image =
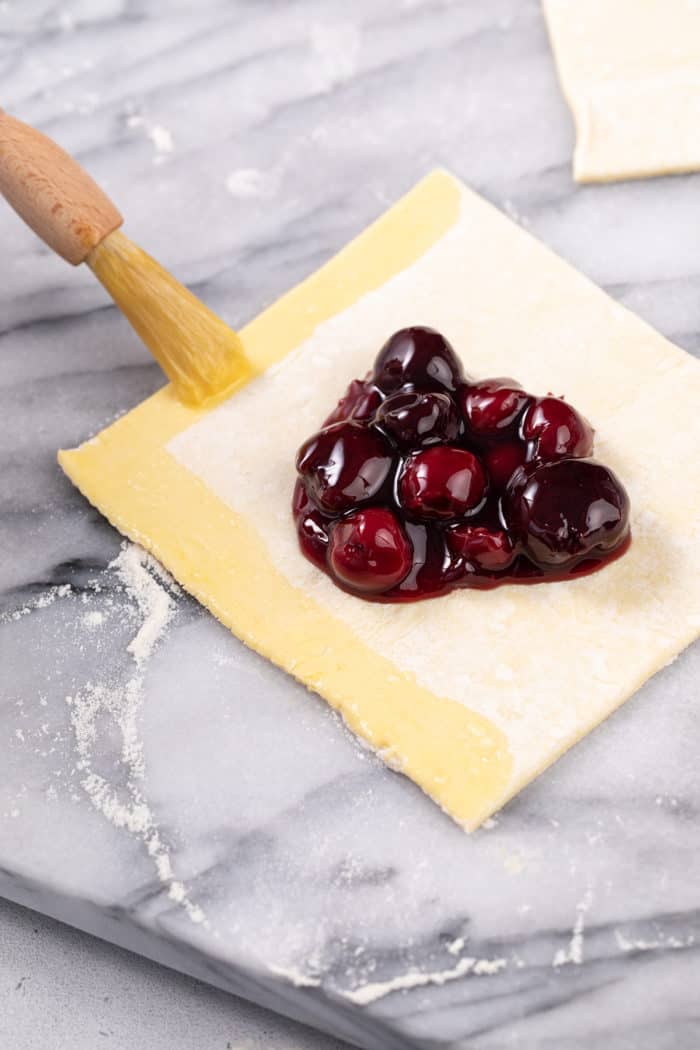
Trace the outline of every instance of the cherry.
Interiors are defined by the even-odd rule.
[[[368,593],[380,593],[386,591],[400,583],[408,573],[412,564],[412,548],[396,517],[389,511],[382,508],[372,507],[354,513],[339,521],[332,530],[329,559],[330,567],[338,579],[353,589]]]
[[[597,551],[611,551],[622,543],[628,532],[629,501],[626,492],[613,472],[601,464],[589,459],[559,459],[516,472],[505,494],[503,509],[509,527],[522,542],[529,557],[544,567],[559,566]]]
[[[399,392],[388,397],[379,408],[374,421],[385,430],[399,445],[406,447],[424,447],[440,442],[447,442],[455,440],[459,434],[460,422],[456,406],[449,395],[435,392],[415,392],[403,393]]]
[[[451,446],[437,446],[408,456],[399,483],[399,497],[404,508],[417,517],[444,519],[462,516],[479,505],[484,497],[487,483],[483,469],[477,458],[467,450]]]
[[[374,382],[379,389],[386,393],[392,393],[403,387],[453,392],[463,379],[461,363],[447,340],[432,328],[416,326],[403,329],[391,336],[377,356],[374,367]]]
[[[312,510],[298,518],[297,528],[300,545],[303,552],[309,559],[322,568],[326,567],[329,538],[328,539],[328,523],[318,511]]]
[[[517,382],[508,378],[495,378],[464,386],[460,392],[462,408],[470,429],[475,433],[481,435],[498,435],[514,427],[519,415],[530,399]]]
[[[564,456],[577,457],[585,457],[590,455],[593,449],[593,430],[589,423],[571,406],[561,399],[553,397],[547,397],[536,400],[529,408],[524,416],[522,431],[525,440],[536,441],[536,458],[550,460]]]
[[[418,595],[423,596],[440,593],[463,576],[463,565],[460,558],[454,556],[445,543],[443,530],[431,523],[425,524],[406,521],[405,528],[413,548],[413,558],[411,572],[401,581],[400,590],[404,596]]]
[[[314,506],[307,493],[303,481],[298,478],[295,485],[292,504],[293,515],[296,523],[300,546],[304,554],[313,562],[321,568],[325,568],[328,545],[328,529],[329,523]]]
[[[494,531],[482,526],[458,525],[447,530],[446,538],[448,546],[453,552],[462,556],[473,565],[486,571],[499,571],[509,567],[515,556],[513,545],[505,532],[501,530]]]
[[[297,470],[304,480],[308,493],[320,509],[330,513],[342,512],[373,498],[380,492],[393,466],[392,454],[386,439],[377,431],[368,427],[366,423],[352,420],[334,424],[322,430],[303,444],[297,456]]]
[[[526,446],[521,442],[510,442],[496,444],[487,449],[483,456],[484,461],[490,480],[496,487],[504,488],[517,468],[525,462],[527,450]]]
[[[382,397],[378,390],[367,380],[353,380],[333,411],[324,422],[324,428],[337,422],[350,419],[363,420],[370,418],[381,403]]]
[[[305,488],[304,484],[299,477],[297,478],[293,492],[292,505],[292,509],[295,520],[312,508],[312,505]]]

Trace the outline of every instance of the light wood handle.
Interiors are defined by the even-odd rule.
[[[15,210],[45,243],[70,263],[77,265],[110,233],[122,225],[123,218],[114,205],[81,166],[53,141],[38,131],[10,116],[0,109],[0,191]]]

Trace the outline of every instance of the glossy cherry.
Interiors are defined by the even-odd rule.
[[[403,388],[454,392],[463,379],[463,375],[460,361],[449,343],[440,333],[431,328],[415,326],[400,330],[391,336],[379,353],[375,362],[373,376],[376,386],[385,393],[392,393]]]
[[[593,449],[593,430],[589,423],[571,406],[561,399],[553,397],[546,397],[537,400],[529,407],[523,419],[522,434],[526,441],[536,441],[536,458],[550,460],[566,456],[575,457],[589,457]]]
[[[298,478],[295,487],[293,497],[293,510],[300,546],[305,555],[318,566],[325,567],[329,540],[328,533],[328,520],[318,511],[309,497],[302,480]]]
[[[368,593],[381,593],[397,585],[407,576],[413,561],[411,544],[395,516],[388,510],[378,507],[358,511],[341,520],[334,526],[331,536],[329,558],[330,567],[341,582],[355,590]]]
[[[492,530],[484,526],[456,525],[447,530],[446,537],[448,548],[479,569],[495,572],[504,570],[511,564],[515,556],[514,546],[504,530]]]
[[[395,333],[380,351],[372,374],[351,383],[323,428],[303,445],[297,457],[298,476],[292,503],[301,552],[346,591],[377,601],[411,601],[446,593],[455,587],[486,588],[502,584],[562,580],[595,570],[623,554],[629,543],[629,500],[615,473],[591,459],[594,430],[572,406],[554,396],[535,398],[510,379],[466,380],[453,349],[436,330],[414,327]]]
[[[292,502],[292,509],[295,520],[306,513],[314,507],[309,497],[304,484],[298,476],[294,486]]]
[[[483,458],[487,473],[492,485],[498,488],[505,488],[516,469],[525,463],[527,452],[527,446],[519,441],[494,444],[484,451]]]
[[[589,459],[560,459],[520,471],[513,478],[508,488],[504,502],[504,516],[512,532],[522,543],[525,552],[539,565],[560,567],[596,551],[610,551],[621,544],[628,532],[629,502],[624,489],[613,472],[601,464]]]
[[[329,542],[328,531],[328,521],[317,511],[311,511],[299,518],[297,526],[300,545],[307,557],[320,567],[325,567]]]
[[[378,409],[375,416],[375,423],[403,448],[425,447],[434,444],[454,441],[458,437],[460,429],[459,413],[453,399],[449,395],[436,392],[422,392],[414,391],[407,393],[397,393],[388,397]]]
[[[526,392],[513,380],[508,378],[494,378],[466,385],[459,391],[464,416],[471,431],[477,435],[496,436],[503,435],[514,428],[522,411],[530,399]]]
[[[366,420],[373,416],[382,401],[382,395],[370,381],[366,380],[353,380],[333,411],[324,422],[324,427],[349,419]]]
[[[464,574],[463,561],[450,550],[445,539],[445,531],[433,522],[418,522],[406,520],[405,527],[413,549],[413,562],[410,573],[403,579],[398,589],[393,592],[401,600],[412,600],[442,593],[452,585],[459,583]]]
[[[452,446],[437,446],[408,456],[399,480],[399,499],[402,506],[412,515],[420,519],[452,519],[461,517],[474,509],[483,501],[487,482],[482,466],[474,454],[465,449]]]
[[[322,430],[307,441],[301,448],[297,457],[297,470],[305,482],[306,490],[321,510],[332,514],[349,510],[377,496],[388,478],[393,465],[392,452],[385,438],[376,430],[359,421],[352,420],[334,424]]]

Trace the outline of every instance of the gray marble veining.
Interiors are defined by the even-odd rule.
[[[126,647],[138,628],[138,611],[109,564],[119,552],[119,537],[77,494],[55,466],[55,448],[74,445],[156,389],[162,380],[147,354],[86,272],[72,270],[50,255],[6,209],[0,209],[4,257],[0,287],[0,893],[372,1050],[535,1050],[690,1050],[700,1043],[700,778],[697,771],[699,647],[695,646],[505,809],[493,826],[467,838],[410,784],[360,748],[323,704],[242,646],[186,596],[172,596],[174,618],[144,669],[138,724],[145,768],[143,797],[194,913],[172,897],[137,831],[115,825],[89,800],[68,701],[96,684],[123,691],[136,672]],[[537,0],[354,0],[197,0],[88,0],[62,4],[0,3],[0,96],[6,109],[42,128],[79,156],[125,211],[126,229],[236,326],[307,274],[432,167],[448,166],[691,353],[700,349],[700,176],[577,189],[570,179],[571,123],[557,86]],[[122,801],[129,789],[119,728],[107,715],[99,725],[90,760]]]

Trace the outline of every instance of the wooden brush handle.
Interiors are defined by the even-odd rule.
[[[110,233],[122,225],[123,217],[109,199],[80,165],[48,137],[0,110],[0,191],[15,210],[45,243],[70,263],[77,265]]]

